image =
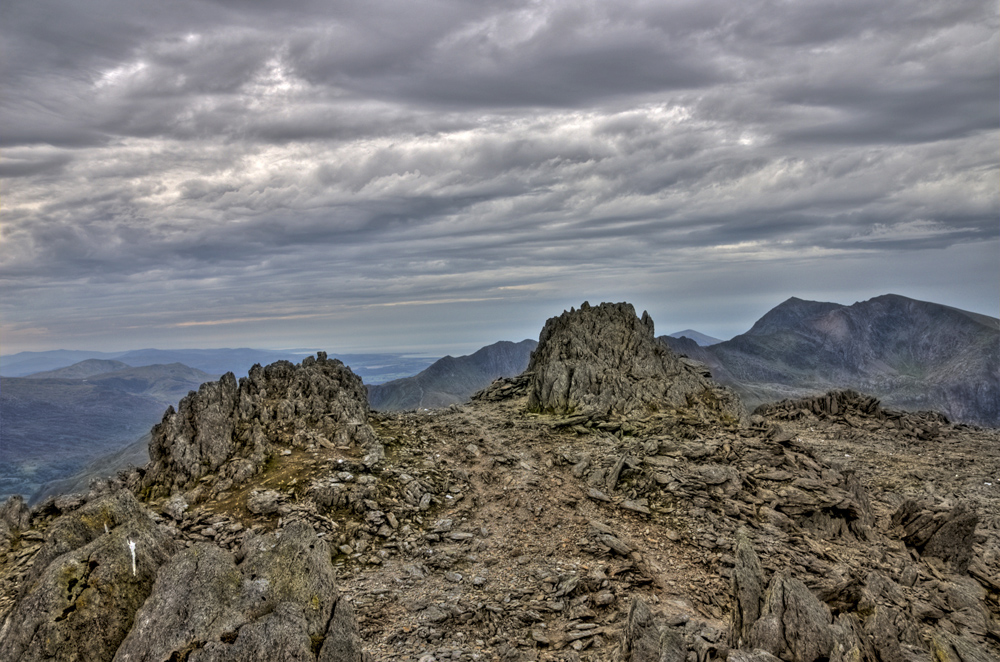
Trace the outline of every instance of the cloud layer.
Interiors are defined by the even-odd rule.
[[[463,347],[536,334],[544,318],[585,299],[630,299],[653,314],[663,332],[692,326],[712,335],[733,335],[787,296],[856,300],[891,291],[997,315],[1000,109],[999,26],[994,4],[979,1],[582,3],[344,2],[115,1],[17,0],[0,10],[5,93],[0,99],[0,175],[3,179],[0,267],[4,352],[61,346],[306,345],[336,349]]]

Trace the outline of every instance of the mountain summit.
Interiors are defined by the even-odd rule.
[[[890,405],[907,409],[934,409],[958,421],[1000,427],[1000,320],[938,304],[889,294],[849,306],[790,298],[764,315],[746,333],[707,348],[665,337],[661,339],[676,350],[707,364],[719,381],[733,387],[749,406],[794,397],[819,394],[832,388],[849,388],[877,395]]]

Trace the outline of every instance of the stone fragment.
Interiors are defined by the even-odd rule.
[[[684,662],[688,654],[682,636],[672,628],[667,628],[656,622],[648,605],[642,598],[634,598],[630,607],[622,642],[620,659],[624,662]]]
[[[834,638],[831,626],[833,620],[829,608],[823,603],[800,581],[791,577],[787,570],[782,570],[774,575],[767,589],[760,618],[751,626],[748,639],[751,647],[765,650],[788,662],[817,662],[828,658],[834,646]]]
[[[282,495],[276,491],[272,490],[255,490],[248,496],[247,503],[247,507],[252,513],[266,515],[272,514],[277,512],[282,500]]]

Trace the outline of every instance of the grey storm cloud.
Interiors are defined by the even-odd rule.
[[[427,327],[433,315],[405,324],[392,314],[436,304],[438,321],[467,331],[472,310],[480,333],[520,305],[528,331],[542,308],[600,296],[643,299],[669,311],[672,297],[692,299],[676,305],[718,335],[736,333],[786,296],[857,297],[895,291],[996,314],[999,193],[997,188],[1000,78],[998,17],[993,3],[960,0],[853,1],[489,2],[273,2],[13,0],[0,7],[0,53],[6,93],[0,98],[0,169],[4,198],[0,250],[4,349],[76,344],[193,344],[234,336],[274,344],[295,320],[288,342],[313,343],[334,332],[359,348],[366,338],[420,347],[406,332]],[[398,324],[398,336],[366,329],[360,310],[376,324]],[[726,325],[711,306],[740,311]]]

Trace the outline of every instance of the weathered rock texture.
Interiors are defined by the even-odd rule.
[[[553,414],[585,414],[593,417],[628,416],[697,405],[712,409],[721,416],[737,421],[745,419],[745,411],[735,394],[711,381],[702,369],[683,361],[655,339],[653,322],[645,312],[640,320],[630,303],[604,303],[592,308],[586,301],[579,310],[572,309],[546,322],[527,370],[531,375],[528,400],[528,410]]]
[[[898,527],[897,532],[906,544],[917,549],[925,556],[936,557],[948,562],[954,572],[962,573],[966,572],[973,555],[973,545],[978,517],[975,513],[968,510],[964,504],[959,504],[950,509],[925,503],[921,504],[909,499],[893,514],[892,523]]]
[[[32,572],[22,586],[21,598],[0,631],[0,659],[27,662],[38,660],[109,660],[132,626],[135,613],[150,593],[159,568],[175,548],[173,540],[153,522],[143,507],[127,491],[95,501],[61,519],[52,527],[36,557]],[[134,563],[130,546],[134,542]]]
[[[334,443],[314,426],[255,424],[276,439],[270,459],[241,485],[217,475],[248,459],[241,449],[182,493],[142,488],[139,469],[79,496],[50,500],[32,510],[30,520],[15,502],[5,509],[14,525],[9,546],[0,548],[0,659],[231,661],[264,659],[359,662],[359,639],[375,660],[490,662],[776,662],[985,662],[1000,658],[1000,432],[954,424],[926,414],[894,415],[866,395],[834,393],[761,410],[743,427],[703,405],[606,418],[534,415],[526,412],[531,374],[495,382],[471,403],[431,412],[369,415],[371,433],[385,448],[384,460],[372,465],[370,448]],[[255,395],[255,406],[283,410],[309,398],[292,388],[292,401]],[[126,496],[101,496],[122,484],[145,496],[142,507]],[[137,542],[137,574],[131,575],[128,539]]]
[[[117,662],[158,662],[171,659],[185,659],[191,662],[214,662],[270,659],[335,662],[360,662],[362,655],[349,605],[338,596],[328,547],[307,524],[297,522],[270,536],[249,538],[243,545],[241,564],[231,554],[209,543],[197,544],[175,556],[159,575],[149,600],[136,615],[136,624],[113,658]]]
[[[207,383],[181,400],[177,410],[168,409],[161,423],[153,428],[150,450],[151,463],[143,479],[143,486],[153,488],[152,493],[189,489],[202,477],[212,474],[217,478],[216,493],[240,484],[257,473],[278,447],[319,445],[334,446],[369,446],[375,439],[367,423],[368,409],[365,390],[361,380],[338,360],[329,359],[320,351],[316,359],[308,358],[298,365],[282,360],[263,368],[257,365],[238,384],[231,372],[216,382]]]

